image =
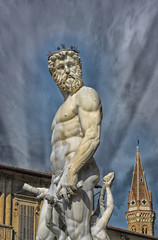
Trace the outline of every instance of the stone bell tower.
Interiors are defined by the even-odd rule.
[[[132,181],[131,190],[128,195],[128,211],[126,214],[127,221],[129,230],[148,235],[154,235],[154,224],[155,214],[152,208],[152,194],[150,190],[148,190],[145,178],[145,174],[144,174],[142,165],[140,157],[139,146],[139,139],[138,142],[136,154],[136,158]]]

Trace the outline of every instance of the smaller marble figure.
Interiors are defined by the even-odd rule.
[[[107,236],[106,228],[108,221],[109,221],[113,211],[114,207],[114,202],[113,197],[111,192],[111,188],[114,178],[114,172],[111,172],[103,178],[103,184],[100,195],[98,207],[96,211],[91,217],[91,231],[92,239],[95,240],[108,240],[110,239],[108,235]],[[105,205],[104,201],[105,191],[107,195],[106,207],[106,211],[105,209]],[[98,217],[101,212],[101,218]]]

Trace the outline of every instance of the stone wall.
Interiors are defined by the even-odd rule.
[[[39,202],[34,194],[22,190],[23,183],[27,183],[36,187],[44,187],[49,188],[50,183],[51,179],[51,174],[43,173],[35,171],[28,170],[16,168],[10,166],[0,165],[0,240],[9,240],[13,239],[14,240],[24,239],[35,240],[35,237],[38,225],[39,218],[40,212],[42,206],[42,202]]]

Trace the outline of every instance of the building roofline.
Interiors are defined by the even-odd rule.
[[[0,169],[5,170],[11,171],[19,173],[28,174],[26,175],[31,175],[39,177],[43,177],[51,179],[52,174],[50,173],[43,172],[34,170],[26,169],[13,166],[8,165],[0,164]]]
[[[158,237],[154,236],[150,236],[148,235],[142,234],[135,232],[125,229],[116,227],[109,225],[107,225],[107,229],[116,231],[122,233],[126,233],[131,235],[138,236],[145,238],[149,240],[150,239],[156,240],[157,239],[158,240]]]

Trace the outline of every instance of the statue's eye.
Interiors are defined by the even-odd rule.
[[[64,65],[62,64],[61,64],[57,66],[57,69],[61,70],[59,69],[64,69]]]
[[[68,62],[67,65],[69,68],[73,67],[75,64],[72,62]]]

